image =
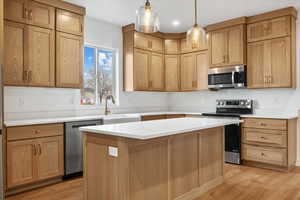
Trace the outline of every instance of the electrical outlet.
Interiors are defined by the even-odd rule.
[[[108,154],[113,157],[118,157],[118,148],[116,147],[109,146],[108,149]]]

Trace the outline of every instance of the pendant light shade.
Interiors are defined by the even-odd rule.
[[[136,22],[135,27],[137,31],[147,33],[151,33],[158,32],[159,30],[160,23],[159,21],[157,12],[151,7],[150,2],[149,0],[146,0],[146,2],[144,6],[142,6],[137,10],[136,15]]]
[[[197,0],[195,0],[195,23],[193,27],[187,31],[187,41],[190,45],[191,43],[192,48],[200,48],[201,44],[204,44],[206,41],[206,35],[205,31],[202,27],[197,24]]]

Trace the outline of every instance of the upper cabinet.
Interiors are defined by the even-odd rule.
[[[5,10],[4,8],[5,15],[5,19],[16,22],[24,23],[38,26],[51,29],[54,29],[55,15],[55,8],[51,6],[39,3],[34,1],[28,0],[6,0],[4,1],[5,5]]]
[[[181,44],[180,42],[181,48],[181,53],[188,53],[200,51],[209,49],[208,48],[208,46],[207,41],[202,43],[199,48],[193,48],[191,44],[189,43],[185,37],[182,39],[181,40]]]
[[[235,19],[223,22],[217,24],[209,25],[207,28],[209,32],[209,54],[210,60],[209,58],[210,67],[218,67],[238,65],[246,65],[246,17]]]
[[[247,30],[248,34],[248,45],[247,50],[248,54],[247,58],[248,62],[247,71],[248,88],[294,88],[296,85],[296,16],[296,11],[293,7],[280,10],[251,17],[248,20]]]
[[[169,55],[173,55],[180,54],[180,40],[178,39],[165,39],[165,54]]]
[[[5,10],[4,45],[5,50],[4,65],[4,84],[11,86],[57,87],[80,88],[82,83],[83,53],[83,20],[85,9],[65,2],[41,0],[5,0]],[[55,24],[55,16],[57,17]]]
[[[135,32],[134,35],[134,47],[137,48],[142,49],[159,53],[163,53],[163,39],[156,37],[155,37],[141,33],[137,32]]]
[[[180,91],[180,74],[181,76],[180,69],[180,56],[178,55],[165,55],[165,90],[171,92],[176,92]]]
[[[56,30],[62,32],[78,35],[83,35],[83,30],[84,32],[83,26],[84,28],[83,16],[81,15],[66,11],[65,10],[57,9],[56,16]]]

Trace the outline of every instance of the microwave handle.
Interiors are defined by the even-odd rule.
[[[235,84],[235,73],[237,72],[233,71],[232,74],[232,84]]]

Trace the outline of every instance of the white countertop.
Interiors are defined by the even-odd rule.
[[[117,124],[97,126],[85,127],[80,128],[80,131],[85,132],[101,134],[117,136],[136,139],[141,139],[143,140],[172,135],[188,132],[211,128],[223,126],[231,124],[237,124],[243,122],[243,121],[237,119],[225,118],[220,119],[208,118],[177,118],[175,119],[158,120],[150,121],[144,121],[134,122],[122,124]]]

